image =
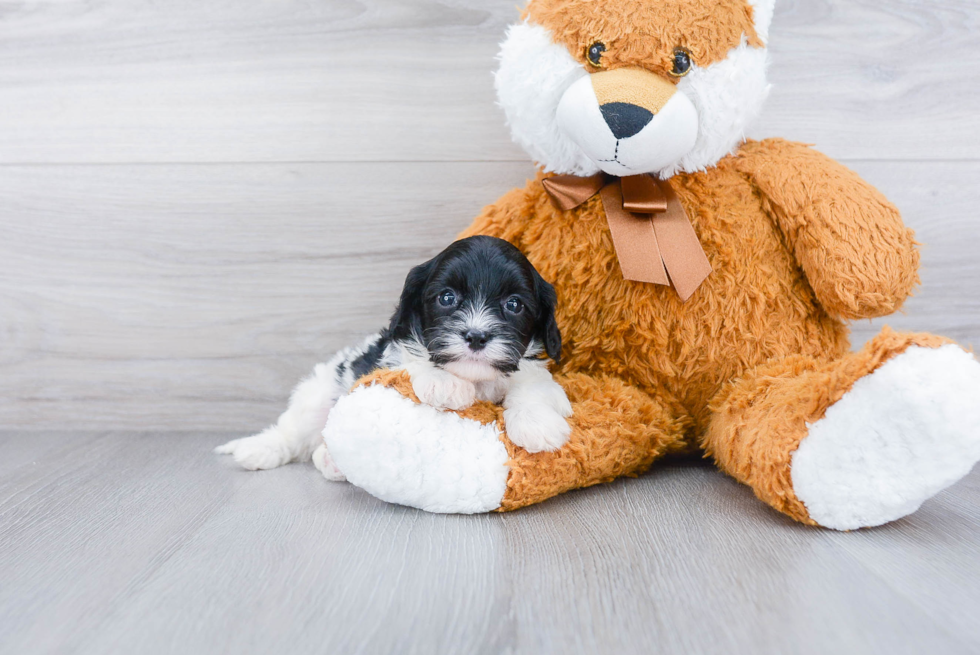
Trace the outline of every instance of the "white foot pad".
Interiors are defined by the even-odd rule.
[[[274,426],[257,435],[233,440],[215,448],[213,452],[226,455],[232,455],[237,463],[246,469],[252,471],[273,469],[288,463],[291,458],[285,441]]]
[[[346,477],[339,469],[334,462],[325,445],[322,444],[317,447],[312,456],[312,460],[315,466],[327,480],[335,482],[342,482],[346,481]]]
[[[488,512],[499,508],[506,490],[508,455],[495,424],[485,425],[408,400],[396,391],[377,385],[358,389],[339,400],[331,412],[323,434],[326,446],[337,467],[351,483],[388,502],[419,508],[430,512],[468,514]]]
[[[948,345],[938,349],[912,347],[857,383],[843,398],[828,409],[825,417],[813,424],[794,455],[791,472],[794,490],[813,520],[825,527],[844,531],[881,525],[914,513],[923,502],[963,478],[980,458],[980,363],[956,345]]]

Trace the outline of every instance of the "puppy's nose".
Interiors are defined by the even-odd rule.
[[[619,102],[602,105],[599,110],[616,139],[624,139],[634,136],[640,132],[653,120],[654,116],[652,112],[637,105]]]
[[[488,340],[487,334],[480,330],[471,329],[465,333],[464,337],[469,346],[473,350],[481,350],[485,347]]]

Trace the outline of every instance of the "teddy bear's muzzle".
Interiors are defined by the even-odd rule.
[[[612,175],[623,176],[657,172],[673,165],[693,149],[698,135],[698,115],[693,103],[670,82],[655,74],[641,68],[623,68],[582,77],[566,91],[558,107],[557,116],[559,127],[605,172]]]

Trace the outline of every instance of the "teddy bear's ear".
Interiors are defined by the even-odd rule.
[[[748,2],[753,8],[756,31],[760,38],[767,44],[769,40],[769,31],[774,12],[775,0],[748,0]]]

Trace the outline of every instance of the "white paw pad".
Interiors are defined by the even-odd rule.
[[[541,404],[532,404],[504,410],[504,422],[508,438],[516,445],[531,453],[556,451],[566,444],[571,433],[571,428],[562,413],[549,405]]]
[[[825,417],[814,423],[794,455],[791,472],[794,490],[812,519],[824,527],[845,530],[881,525],[916,512],[923,502],[963,478],[980,458],[980,363],[956,345],[948,345],[938,349],[914,347],[891,360],[870,375],[857,381],[851,390],[827,410]]]
[[[281,445],[281,440],[276,435],[265,432],[258,435],[234,440],[214,449],[214,453],[232,455],[237,463],[247,470],[266,470],[276,468],[289,462],[289,457]]]

